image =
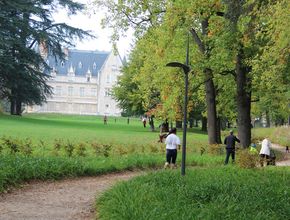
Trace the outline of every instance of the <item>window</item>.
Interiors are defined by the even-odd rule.
[[[94,61],[93,65],[93,69],[96,69],[96,63]]]
[[[73,87],[69,86],[71,87],[68,87],[68,95],[71,96],[73,95]]]
[[[112,67],[111,70],[113,72],[118,72],[118,68],[114,67]]]
[[[87,77],[87,82],[90,82],[90,78],[92,77],[88,76]]]
[[[85,88],[84,87],[80,87],[80,96],[83,97],[85,96]]]
[[[106,77],[107,80],[107,83],[110,83],[110,75],[107,75],[107,79]]]
[[[62,60],[61,64],[61,67],[64,67],[64,62]]]
[[[96,88],[91,88],[91,96],[94,96],[94,98],[97,94],[97,92]]]
[[[62,90],[61,86],[56,86],[55,91],[55,95],[61,95],[61,90]]]
[[[111,95],[111,92],[109,88],[106,88],[105,91],[105,95],[106,97]]]
[[[107,104],[105,106],[107,110],[109,107],[109,105]]]

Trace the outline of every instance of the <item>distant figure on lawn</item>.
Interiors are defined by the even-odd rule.
[[[147,120],[145,116],[144,118],[143,116],[142,121],[144,128],[146,128],[146,126]]]
[[[267,139],[269,138],[266,138],[262,141],[261,148],[259,155],[260,153],[260,161],[261,167],[263,167],[266,160],[268,166],[269,164],[270,156],[271,142]]]
[[[229,135],[224,139],[224,144],[226,144],[226,158],[224,163],[225,165],[228,164],[229,158],[231,154],[233,164],[235,160],[235,142],[241,143],[240,142],[240,140],[234,135],[232,130],[231,130]]]
[[[158,142],[163,143],[163,140],[167,137],[169,130],[169,125],[167,119],[165,119],[167,120],[163,123],[159,125],[160,132],[159,137],[159,138]]]
[[[164,168],[168,168],[169,166],[172,168],[176,168],[177,149],[177,146],[179,150],[180,148],[180,140],[178,136],[176,134],[177,131],[176,128],[172,128],[169,132],[168,136],[167,136],[165,141],[166,147],[166,162],[164,166]]]
[[[289,146],[287,144],[286,149],[286,153],[289,153]]]
[[[104,121],[104,125],[107,125],[107,121],[108,119],[106,115],[105,115],[103,119]]]

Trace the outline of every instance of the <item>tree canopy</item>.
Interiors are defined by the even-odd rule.
[[[124,75],[120,79],[120,84],[116,87],[123,93],[115,93],[116,97],[123,101],[129,99],[145,111],[154,110],[154,114],[158,115],[164,119],[176,120],[181,118],[184,92],[182,71],[165,67],[166,63],[174,61],[185,62],[185,47],[188,34],[190,31],[190,63],[192,70],[190,77],[189,106],[189,112],[199,109],[200,114],[216,119],[208,121],[208,127],[212,127],[210,143],[218,142],[218,130],[220,118],[234,124],[237,120],[238,130],[243,146],[249,146],[251,139],[251,126],[252,118],[268,114],[274,122],[289,117],[289,55],[290,45],[289,28],[285,28],[289,22],[289,0],[269,1],[254,0],[224,1],[219,0],[201,1],[168,0],[161,3],[157,0],[141,1],[105,1],[97,0],[98,4],[106,6],[109,12],[104,24],[111,27],[115,30],[112,39],[127,30],[129,26],[134,27],[136,36],[136,44],[123,71]],[[134,109],[133,105],[127,105],[124,109]],[[134,83],[134,90],[125,90]],[[140,22],[131,19],[138,18]],[[121,15],[122,20],[118,20]]]

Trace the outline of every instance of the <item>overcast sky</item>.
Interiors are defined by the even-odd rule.
[[[55,22],[65,22],[71,26],[80,28],[86,30],[91,30],[93,35],[94,35],[98,38],[92,40],[88,39],[85,39],[81,42],[77,42],[76,49],[85,50],[90,50],[109,51],[113,48],[109,38],[110,34],[111,33],[109,29],[102,29],[100,24],[101,20],[104,16],[104,11],[97,11],[97,13],[90,15],[86,13],[79,13],[75,15],[68,16],[66,11],[63,9],[57,12],[53,17],[54,17]],[[131,47],[132,40],[130,36],[126,38],[121,38],[118,44],[118,49],[121,56],[128,55]],[[74,0],[85,4],[91,0]]]

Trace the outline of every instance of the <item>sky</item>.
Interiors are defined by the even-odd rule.
[[[112,31],[107,28],[103,30],[100,24],[105,12],[98,10],[95,14],[91,13],[91,14],[83,12],[80,12],[76,15],[72,15],[68,16],[65,9],[59,9],[58,12],[53,15],[55,22],[64,22],[71,26],[83,29],[84,30],[91,30],[93,35],[96,36],[96,39],[83,39],[81,43],[81,41],[76,42],[76,46],[75,49],[88,50],[111,51],[112,47],[109,37]],[[122,57],[128,55],[130,51],[132,42],[132,38],[129,32],[127,38],[121,38],[117,45],[119,52]],[[86,4],[92,0],[74,0],[81,3]]]

